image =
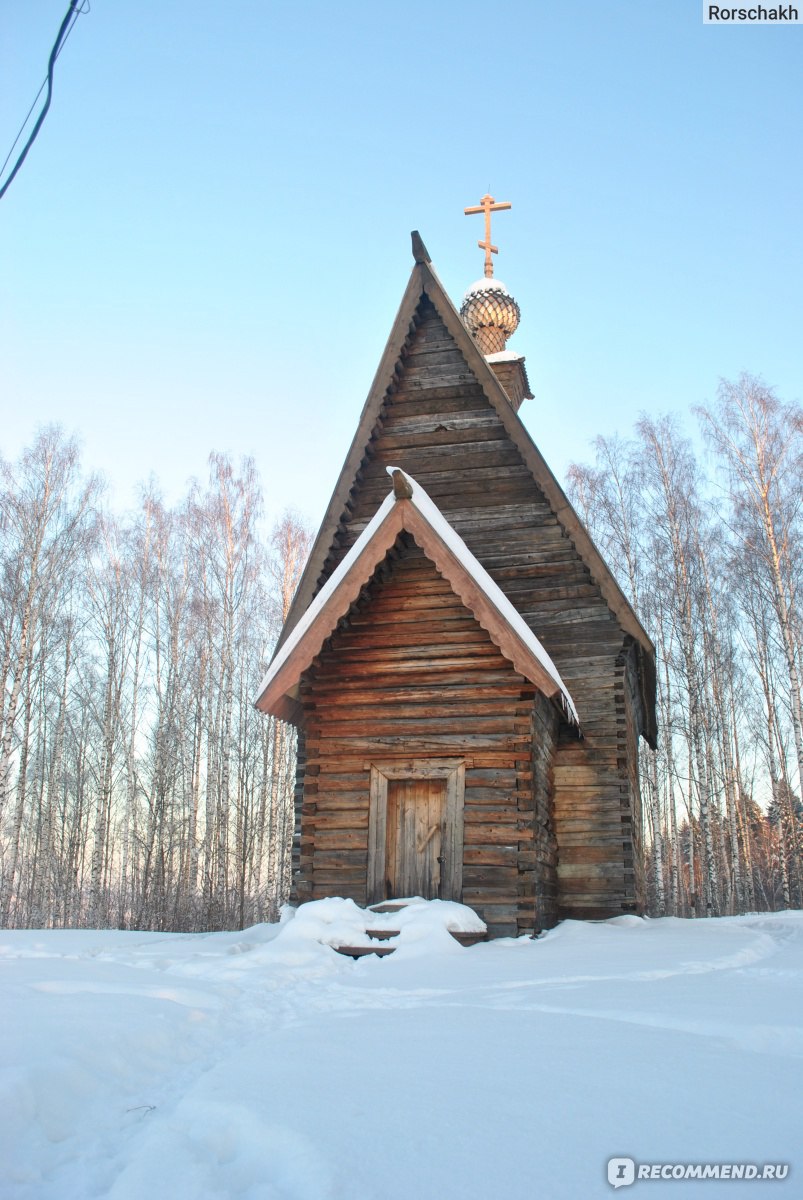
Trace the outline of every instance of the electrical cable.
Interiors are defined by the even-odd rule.
[[[41,86],[0,171],[0,178],[43,90],[47,85],[47,94],[43,108],[26,143],[21,152],[7,181],[0,188],[0,199],[2,199],[22,165],[43,123],[49,109],[52,97],[53,79],[55,63],[79,16],[90,10],[88,0],[81,0],[80,6],[77,0],[70,0],[69,8],[61,24],[49,58],[47,76]]]
[[[8,153],[0,169],[0,179],[2,177],[15,148],[21,137],[33,111],[47,83],[47,77],[45,77],[35,97]],[[59,49],[59,55],[64,47],[69,36],[76,23],[79,13],[77,12],[67,32]]]

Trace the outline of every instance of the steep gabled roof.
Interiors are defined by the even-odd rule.
[[[561,487],[509,401],[503,387],[481,353],[440,282],[419,239],[414,235],[415,264],[352,442],[278,642],[276,655],[310,605],[342,518],[386,396],[397,375],[403,370],[403,351],[412,331],[417,310],[423,296],[431,302],[555,515],[599,587],[603,597],[624,632],[632,637],[638,650],[646,737],[653,744],[655,735],[655,647]]]
[[[299,620],[275,656],[261,685],[256,708],[284,719],[292,719],[297,709],[298,686],[302,675],[393,546],[399,534],[406,530],[517,671],[559,705],[567,720],[579,724],[574,704],[555,666],[534,633],[452,527],[422,487],[400,469],[389,467],[395,486],[361,535]]]

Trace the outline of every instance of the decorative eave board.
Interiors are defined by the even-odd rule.
[[[387,468],[394,479],[394,488],[358,539],[278,649],[262,682],[256,708],[291,721],[297,716],[298,685],[302,676],[403,531],[408,532],[514,668],[560,707],[565,719],[579,726],[578,715],[570,695],[549,655],[524,620],[420,485],[398,468]]]

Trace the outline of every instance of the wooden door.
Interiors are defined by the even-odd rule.
[[[374,904],[389,898],[421,895],[429,899],[462,900],[463,840],[463,814],[466,768],[473,765],[471,758],[441,758],[396,760],[366,764],[370,769],[370,791],[368,837],[367,892],[369,904]]]
[[[421,896],[427,899],[440,898],[441,892],[443,841],[447,781],[443,778],[400,779],[388,781],[387,801],[385,864],[385,894],[387,898]]]

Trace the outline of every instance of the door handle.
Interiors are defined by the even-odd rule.
[[[422,853],[433,839],[435,834],[439,832],[440,826],[436,824],[429,829],[426,837],[423,841],[419,841],[417,845],[417,852]]]

